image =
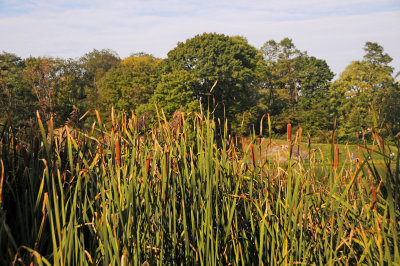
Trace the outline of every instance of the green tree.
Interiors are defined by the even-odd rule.
[[[233,127],[241,123],[241,118],[243,113],[247,113],[251,107],[256,105],[257,93],[256,86],[258,82],[257,77],[256,70],[261,60],[261,56],[257,49],[248,44],[247,40],[241,37],[230,37],[222,34],[210,33],[205,33],[187,40],[185,43],[178,43],[177,47],[168,53],[168,58],[164,61],[163,68],[163,74],[177,73],[178,77],[182,75],[182,71],[187,71],[195,80],[195,82],[190,82],[192,97],[202,103],[205,108],[209,107],[216,118],[227,118]]]
[[[152,95],[151,101],[143,111],[155,113],[155,105],[163,109],[167,119],[170,119],[175,111],[183,109],[187,112],[199,111],[199,100],[195,96],[192,88],[197,85],[198,81],[194,74],[188,71],[184,70],[178,70],[173,72],[162,75],[160,82],[158,84],[153,96]]]
[[[302,52],[296,48],[291,39],[285,38],[278,43],[273,40],[267,41],[261,49],[264,57],[263,78],[260,88],[260,93],[259,106],[271,115],[274,125],[276,131],[282,133],[286,130],[286,124],[300,125],[304,127],[309,131],[313,133],[327,126],[328,122],[327,104],[330,81],[334,76],[326,62],[311,56],[308,56],[306,52]]]
[[[378,116],[378,120],[387,122],[398,128],[400,113],[399,104],[393,104],[393,100],[399,99],[399,88],[392,76],[393,72],[393,68],[388,65],[393,59],[383,52],[383,47],[376,43],[366,42],[364,49],[366,53],[362,61],[353,61],[334,83],[332,87],[332,103],[336,108],[336,115],[339,119],[339,129],[340,137],[344,139],[356,139],[360,137],[364,138],[368,133],[370,129],[374,128],[373,116],[374,112]]]
[[[3,123],[8,117],[9,114],[14,127],[20,127],[27,126],[29,119],[35,116],[35,106],[34,95],[22,78],[22,74],[25,66],[24,61],[20,58],[13,54],[3,52],[0,56],[0,118]]]
[[[57,71],[56,72],[57,59],[42,57],[44,58],[39,57],[39,58],[30,57],[30,58],[25,59],[25,67],[23,71],[23,80],[27,83],[28,87],[36,97],[37,107],[40,114],[43,120],[46,121],[55,116],[55,86]]]
[[[140,55],[138,56],[132,56],[125,59],[117,66],[109,70],[101,79],[98,83],[99,91],[99,99],[103,112],[107,115],[112,106],[121,111],[137,110],[140,105],[147,104],[149,100],[152,96],[156,87],[158,78],[158,66],[161,60],[149,55]]]
[[[313,135],[317,134],[321,130],[328,130],[334,119],[331,115],[331,109],[329,105],[330,88],[331,82],[334,76],[325,60],[318,59],[312,56],[300,56],[298,64],[300,69],[299,82],[299,94],[298,109],[299,118],[298,116],[299,125],[308,131]]]
[[[41,57],[37,58],[31,57],[24,60],[25,67],[22,72],[22,79],[26,87],[34,96],[37,110],[41,116],[42,120],[46,121],[53,117],[57,126],[64,124],[72,111],[75,110],[75,112],[80,108],[85,110],[85,97],[83,72],[78,62],[71,59],[66,60],[57,58],[51,58]],[[35,109],[31,112],[35,115]]]
[[[54,85],[55,107],[55,112],[59,122],[64,123],[70,115],[73,110],[78,111],[77,115],[86,111],[89,107],[86,101],[85,83],[83,70],[78,62],[71,59],[64,60],[58,59],[54,65],[54,70],[56,74],[53,78]]]
[[[98,97],[98,88],[99,84],[98,83],[105,74],[111,69],[118,66],[121,60],[116,52],[108,49],[98,50],[94,49],[94,50],[86,54],[79,59],[80,66],[83,72],[83,80],[85,91],[86,102],[87,108],[99,108]]]

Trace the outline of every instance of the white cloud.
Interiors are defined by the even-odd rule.
[[[95,1],[84,0],[76,4],[66,0],[60,1],[41,0],[13,2],[6,0],[2,3],[0,14],[0,51],[13,52],[22,57],[44,55],[49,56],[76,57],[94,49],[111,48],[124,57],[134,52],[145,51],[164,58],[168,51],[174,48],[178,42],[203,32],[216,32],[247,37],[250,43],[258,48],[266,41],[272,39],[278,40],[289,36],[300,50],[307,50],[309,54],[326,60],[335,73],[341,72],[350,61],[362,58],[364,41],[375,41],[381,44],[394,59],[393,66],[400,70],[400,52],[397,45],[400,41],[400,4],[394,0],[347,0],[325,1],[320,0],[284,1],[273,0],[269,1],[214,1],[209,0],[199,1],[163,1],[159,0],[137,1],[109,0]]]

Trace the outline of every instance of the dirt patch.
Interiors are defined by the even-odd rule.
[[[290,144],[284,141],[275,142],[271,142],[267,139],[263,138],[256,140],[255,151],[257,156],[259,160],[264,161],[277,161],[281,163],[286,163],[290,155]],[[296,145],[292,145],[291,154],[291,159],[298,161],[299,159],[304,160],[308,159],[309,155],[307,151]],[[241,142],[242,151],[246,151],[251,143],[250,138],[243,138],[239,141]]]

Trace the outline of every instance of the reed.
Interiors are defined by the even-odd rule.
[[[394,265],[400,263],[399,206],[399,148],[394,161],[389,155],[389,145],[383,146],[376,153],[384,159],[383,171],[379,171],[375,162],[368,159],[372,149],[364,149],[364,160],[357,165],[352,164],[349,158],[341,158],[339,171],[337,158],[317,163],[309,142],[309,163],[291,161],[285,165],[277,161],[264,162],[257,156],[261,143],[254,134],[251,142],[240,152],[227,132],[227,123],[223,124],[222,134],[209,114],[196,114],[188,121],[182,115],[179,128],[171,130],[166,119],[159,116],[159,129],[144,135],[139,133],[134,123],[136,117],[113,113],[112,130],[106,130],[97,112],[97,122],[87,131],[68,132],[64,138],[50,139],[52,126],[45,127],[38,116],[41,138],[35,138],[20,159],[11,143],[19,143],[11,130],[3,130],[1,146],[0,219],[0,260],[6,264],[14,263],[48,265],[139,265],[192,264],[210,265],[341,264],[380,264]],[[291,128],[288,124],[288,139],[292,143]]]

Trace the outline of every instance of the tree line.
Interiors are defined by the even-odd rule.
[[[79,127],[79,117],[90,109],[98,109],[105,119],[109,118],[111,106],[117,111],[126,112],[133,111],[143,123],[143,128],[149,128],[157,121],[156,108],[162,109],[169,120],[177,110],[195,113],[202,106],[203,110],[208,109],[216,119],[228,120],[232,134],[245,135],[258,126],[264,114],[270,114],[273,130],[277,135],[285,132],[287,123],[297,127],[301,127],[315,137],[327,130],[331,130],[335,119],[339,139],[343,141],[371,138],[371,129],[387,123],[395,134],[400,131],[400,84],[396,80],[390,63],[392,59],[377,42],[365,42],[363,59],[351,62],[336,80],[326,61],[309,55],[306,51],[300,51],[288,37],[278,42],[269,40],[259,49],[251,46],[244,37],[212,33],[204,33],[180,43],[168,53],[167,58],[161,59],[145,53],[137,53],[122,59],[113,50],[94,50],[77,59],[66,59],[47,57],[31,57],[24,59],[7,52],[0,53],[0,124],[11,123],[16,130],[22,132],[33,127],[36,110],[45,122],[52,117],[59,126],[68,121]]]

